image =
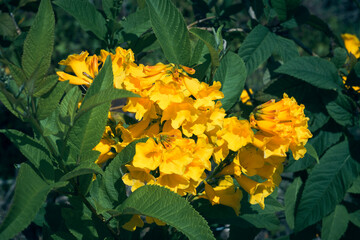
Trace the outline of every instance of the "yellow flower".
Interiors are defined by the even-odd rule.
[[[131,164],[135,167],[144,169],[155,170],[161,164],[162,160],[162,152],[161,147],[157,144],[153,138],[149,138],[145,143],[141,143],[141,142],[136,144],[136,153]]]
[[[154,222],[155,223],[157,224],[155,225],[161,226],[165,226],[166,224],[167,223],[163,222],[156,218],[146,216],[146,222],[150,224]]]
[[[247,105],[252,106],[252,102],[250,101],[250,97],[248,93],[249,92],[244,89],[241,94],[240,99],[242,103]],[[253,90],[250,88],[249,90],[250,94],[253,94]]]
[[[143,97],[139,98],[135,97],[129,97],[128,100],[127,105],[123,107],[123,111],[135,113],[135,118],[140,121],[141,119],[146,118],[150,118],[154,119],[158,118],[158,117],[155,106],[153,101],[152,101],[147,97]]]
[[[154,86],[152,88],[149,93],[150,99],[154,102],[156,102],[162,110],[164,110],[172,103],[179,103],[183,102],[184,98],[184,96],[178,87],[178,86],[175,82],[165,83],[161,81],[156,81]]]
[[[123,175],[122,179],[124,183],[125,184],[132,187],[131,189],[132,193],[134,191],[138,188],[145,185],[146,184],[151,184],[155,182],[155,178],[150,174],[150,170],[146,169],[133,167],[133,166],[128,164],[124,166],[128,169],[129,172]]]
[[[180,103],[173,103],[168,106],[163,112],[162,116],[161,121],[162,122],[166,120],[171,120],[171,125],[174,129],[178,129],[179,127],[187,122],[194,122],[198,117],[198,113],[191,103],[192,103],[192,99],[186,99],[188,100]]]
[[[135,231],[137,227],[141,227],[140,228],[144,226],[144,223],[141,218],[140,215],[134,214],[136,215],[133,215],[129,222],[126,223],[121,227],[129,231]]]
[[[266,182],[259,183],[249,178],[244,175],[239,175],[241,176],[235,176],[236,180],[243,189],[250,194],[250,201],[249,199],[250,204],[259,204],[262,209],[264,209],[265,205],[264,201],[266,197],[267,197],[274,191],[275,187],[273,181],[269,180],[265,181]]]
[[[359,93],[360,93],[360,86],[350,86],[346,85],[347,76],[346,78],[346,76],[342,76],[343,82],[343,83],[347,89],[350,89],[351,88],[355,91]]]
[[[205,183],[205,191],[206,195],[203,197],[208,198],[212,205],[219,204],[221,204],[233,208],[234,211],[236,215],[239,215],[240,211],[240,202],[242,198],[242,193],[240,189],[236,187],[235,186],[232,177],[228,175],[227,174],[224,178],[219,181],[217,186],[213,187],[206,182]]]
[[[341,36],[344,41],[345,47],[349,53],[351,53],[357,58],[359,58],[360,56],[360,48],[359,50],[360,44],[360,40],[356,37],[358,36],[350,34],[348,33],[344,33],[346,34],[342,34]]]
[[[255,109],[255,113],[251,114],[250,121],[253,127],[262,131],[258,135],[258,140],[263,141],[263,142],[267,149],[270,142],[283,146],[283,148],[277,148],[279,156],[285,156],[289,147],[292,151],[293,155],[296,160],[304,156],[306,152],[305,145],[312,135],[308,128],[308,122],[309,118],[305,117],[304,110],[304,105],[298,105],[294,98],[290,98],[284,93],[283,99],[278,102],[271,100],[259,106]],[[260,147],[266,153],[264,147]]]
[[[247,120],[240,120],[235,117],[230,117],[232,118],[225,118],[224,120],[224,124],[223,129],[217,132],[217,135],[219,139],[218,141],[218,145],[222,145],[222,141],[224,140],[228,143],[228,148],[233,151],[237,151],[242,147],[253,141],[253,137],[254,135],[249,123]]]
[[[69,84],[80,85],[85,85],[89,86],[92,82],[96,75],[98,71],[98,60],[96,55],[89,57],[87,56],[89,55],[87,51],[85,51],[80,54],[69,55],[67,59],[59,62],[59,64],[67,66],[65,71],[72,72],[76,75],[75,76],[66,73],[62,71],[58,71],[57,74],[60,78],[58,79],[61,81],[65,81],[69,80]]]
[[[115,143],[115,141],[108,139],[101,139],[99,143],[92,149],[100,152],[100,156],[99,157],[95,162],[97,164],[101,164],[107,161],[108,159],[113,158],[115,157],[116,153],[112,152],[111,149],[112,147]]]

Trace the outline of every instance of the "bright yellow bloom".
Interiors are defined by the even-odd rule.
[[[342,34],[341,36],[344,41],[345,47],[349,53],[351,53],[357,58],[359,58],[360,56],[360,40],[356,37],[358,36],[347,33],[344,33],[346,34]]]
[[[264,181],[266,182],[259,183],[249,178],[244,175],[239,175],[241,176],[235,176],[235,178],[239,184],[244,190],[250,194],[250,198],[249,202],[252,204],[259,204],[262,209],[264,209],[265,205],[264,201],[266,197],[267,197],[274,191],[275,187],[274,182],[270,180]]]
[[[123,111],[135,113],[135,118],[140,121],[141,119],[146,118],[150,118],[154,119],[158,118],[156,108],[153,101],[149,100],[151,99],[147,97],[136,98],[138,97],[129,97],[128,100],[127,105],[123,107]]]
[[[124,183],[125,184],[132,187],[131,190],[132,192],[136,190],[138,188],[145,185],[146,183],[150,184],[154,183],[155,179],[150,173],[150,170],[146,169],[133,167],[133,166],[129,164],[125,165],[129,172],[123,175],[122,179]]]
[[[228,175],[227,175],[221,180],[220,180],[217,186],[213,187],[206,182],[205,183],[205,188],[206,198],[210,201],[212,205],[219,204],[220,204],[231,207],[234,211],[236,215],[239,215],[240,211],[240,202],[242,198],[242,193],[240,189],[236,187],[235,186],[232,177]]]
[[[65,81],[69,80],[69,84],[80,85],[84,85],[89,86],[92,82],[98,72],[98,60],[96,55],[88,57],[89,53],[85,51],[80,54],[69,55],[67,59],[59,62],[60,65],[65,65],[66,67],[65,71],[70,72],[74,72],[75,76],[66,73],[62,71],[58,71],[57,74],[60,78],[58,79],[61,81]]]
[[[162,162],[162,151],[161,147],[157,144],[153,138],[149,138],[145,143],[137,143],[136,146],[136,153],[131,164],[135,167],[144,169],[155,170]]]
[[[241,94],[240,99],[242,103],[247,105],[252,106],[252,102],[250,101],[250,97],[248,93],[249,92],[244,89]],[[253,90],[250,88],[249,90],[250,94],[253,94]]]
[[[140,215],[134,214],[136,215],[133,215],[129,222],[126,223],[121,227],[129,231],[135,231],[137,227],[141,227],[140,228],[144,226],[144,223],[141,218]]]
[[[312,135],[308,128],[308,122],[309,118],[305,117],[304,110],[304,105],[298,105],[294,98],[290,98],[284,93],[283,99],[278,102],[271,100],[259,106],[255,109],[255,113],[250,116],[250,120],[253,127],[259,129],[266,134],[259,133],[258,136],[262,136],[258,140],[265,142],[267,148],[269,143],[276,141],[275,143],[285,147],[282,149],[276,148],[280,151],[278,156],[284,156],[290,147],[296,160],[304,156],[306,152],[305,145]],[[264,148],[258,147],[264,150]]]

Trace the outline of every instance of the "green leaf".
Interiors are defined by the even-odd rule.
[[[352,184],[352,185],[348,190],[349,193],[360,194],[360,176],[358,176],[354,181]]]
[[[274,34],[267,28],[259,24],[255,27],[245,39],[245,40],[240,47],[238,54],[245,62],[248,74],[249,75],[259,66],[267,60],[271,55],[273,51],[276,44],[276,39]]]
[[[37,119],[41,120],[46,118],[51,115],[52,112],[58,107],[59,103],[65,92],[66,88],[70,86],[67,82],[58,82],[52,90],[41,97],[39,100],[36,113]]]
[[[207,223],[198,212],[194,210],[190,204],[183,198],[179,195],[163,187],[152,185],[146,185],[139,188],[130,195],[120,206],[116,208],[119,214],[140,214],[156,218],[166,223],[180,231],[187,236],[190,240],[195,239],[215,239]]]
[[[319,158],[315,148],[309,143],[308,142],[305,146],[306,150],[307,150],[307,154],[308,154],[313,157],[316,161],[318,164],[319,162]]]
[[[78,104],[81,99],[81,92],[79,88],[78,87],[74,87],[70,89],[62,100],[60,105],[58,107],[58,111],[62,119],[62,123],[67,123],[67,125],[72,125],[76,111],[78,108]]]
[[[120,10],[122,5],[122,1],[120,0],[103,0],[102,2],[102,6],[105,13],[108,18],[112,19],[116,19],[118,14]]]
[[[283,61],[284,62],[286,62],[294,58],[299,57],[299,52],[297,47],[294,41],[290,40],[280,36],[276,35],[276,44],[274,49],[274,53],[279,55]]]
[[[62,176],[60,179],[60,181],[65,181],[75,177],[87,174],[94,174],[92,173],[99,174],[103,174],[103,170],[94,162],[90,162],[86,161],[88,162],[81,162],[79,166],[76,167],[76,168]]]
[[[354,123],[354,111],[355,113],[357,107],[355,103],[351,98],[346,95],[341,93],[342,92],[337,92],[334,100],[333,97],[334,94],[330,94],[324,95],[322,97],[326,108],[330,116],[331,117],[339,124],[343,126],[352,126]]]
[[[294,223],[295,217],[294,219],[295,213],[297,200],[299,191],[303,183],[300,177],[297,177],[291,184],[287,189],[285,195],[285,212],[286,220],[290,228],[293,229],[294,227]]]
[[[196,28],[192,28],[190,29],[190,33],[191,33],[204,43],[207,47],[208,48],[211,59],[211,63],[212,69],[213,69],[217,68],[220,64],[219,57],[219,52],[216,47],[216,42],[214,36],[210,33],[208,31]]]
[[[22,107],[18,105],[18,102],[22,100],[18,99],[16,99],[14,95],[8,91],[7,90],[5,86],[6,85],[1,82],[0,83],[0,100],[3,105],[14,115],[18,118],[23,119],[23,115],[25,115],[24,111]]]
[[[360,210],[358,210],[349,214],[349,220],[355,225],[360,228]]]
[[[188,32],[187,27],[184,20],[182,15],[179,11],[170,0],[149,0],[146,1],[149,11],[150,19],[152,27],[164,53],[166,58],[170,63],[179,64],[183,65],[188,66],[190,62],[191,50],[190,41]]]
[[[22,66],[25,73],[28,78],[34,81],[43,77],[46,73],[50,65],[54,42],[54,31],[55,19],[50,0],[42,0],[40,4],[38,12],[27,36],[24,43],[22,61]],[[37,85],[36,81],[32,87],[29,81],[30,86],[27,86],[31,89]]]
[[[334,64],[326,60],[316,57],[298,57],[291,60],[287,62],[280,67],[275,72],[289,75],[295,77],[311,84],[314,86],[325,89],[335,90],[340,88],[340,82],[337,70]]]
[[[99,11],[98,12],[94,5],[87,0],[79,0],[75,1],[71,0],[57,0],[53,3],[60,7],[75,18],[80,24],[85,31],[90,31],[94,33],[99,39],[104,40],[107,32],[106,21]]]
[[[320,159],[320,164],[316,165],[310,174],[306,182],[295,217],[295,231],[299,231],[315,223],[331,212],[335,207],[343,198],[347,190],[358,175],[358,164],[351,158],[347,140],[330,148]]]
[[[6,66],[8,66],[10,71],[11,75],[15,81],[18,86],[21,86],[27,79],[27,78],[23,70],[19,67],[11,63],[10,63]]]
[[[285,21],[287,19],[287,15],[286,0],[271,0],[271,4],[272,6],[275,10],[277,14],[280,21]]]
[[[8,13],[1,13],[0,16],[0,35],[7,37],[15,37],[17,34],[16,26],[15,26],[14,22],[11,17]]]
[[[0,132],[5,134],[9,139],[20,151],[41,174],[44,180],[54,181],[54,168],[53,168],[49,152],[41,143],[27,135],[19,131],[11,129],[5,130],[0,130]]]
[[[123,89],[106,89],[108,90],[103,90],[86,99],[83,104],[82,104],[77,116],[78,117],[94,108],[103,104],[106,103],[110,102],[114,100],[122,98],[135,97],[139,97],[139,95]]]
[[[221,62],[220,66],[217,70],[214,77],[214,81],[220,81],[222,85],[221,90],[224,94],[224,98],[221,101],[224,109],[227,111],[238,101],[243,90],[247,74],[247,70],[243,61],[238,55],[232,52],[228,52]]]
[[[47,195],[52,189],[65,186],[68,182],[60,182],[49,185],[43,181],[41,177],[27,164],[23,163],[21,165],[19,173],[16,182],[16,187],[14,197],[11,206],[7,215],[2,223],[0,227],[0,239],[9,239],[13,237],[18,233],[27,227],[35,217],[38,211],[42,205],[45,200]]]
[[[242,214],[240,217],[253,225],[258,228],[265,228],[271,231],[279,229],[280,222],[278,218],[276,217],[275,213],[261,213],[257,214]]]
[[[34,90],[34,97],[40,97],[47,93],[55,86],[59,79],[59,76],[57,75],[48,75],[50,76],[46,76],[40,80]]]
[[[134,34],[138,37],[151,28],[151,25],[149,15],[149,11],[146,7],[142,9],[137,9],[137,11],[133,13],[126,17],[121,23],[123,30],[126,34]]]
[[[124,165],[131,162],[136,152],[135,151],[136,144],[140,142],[146,142],[149,138],[142,138],[132,142],[123,149],[110,163],[107,167],[105,171],[103,181],[104,179],[105,186],[109,196],[113,202],[115,202],[118,206],[126,197],[125,192],[125,188],[124,184],[121,179],[123,174],[122,175],[121,169]]]
[[[106,125],[109,108],[110,108],[111,100],[94,108],[82,115],[76,114],[73,126],[70,128],[67,136],[66,141],[73,151],[72,155],[76,160],[81,155],[85,154],[92,151],[92,150],[100,141]],[[111,89],[113,88],[113,79],[112,64],[110,55],[106,60],[104,65],[99,73],[88,90],[86,94],[82,104],[86,104],[92,96],[94,96],[102,90]]]
[[[330,215],[325,217],[322,222],[322,226],[321,235],[322,239],[327,240],[339,240],[345,232],[347,228],[349,219],[349,215],[346,209],[343,205],[337,205],[335,209]]]
[[[191,42],[193,46],[192,49],[193,49],[193,53],[192,53],[189,66],[193,66],[199,64],[200,62],[200,60],[203,55],[203,53],[205,45],[203,41],[201,40],[196,40],[191,41]],[[190,31],[191,33],[191,28]]]

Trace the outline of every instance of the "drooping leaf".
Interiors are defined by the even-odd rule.
[[[72,153],[75,158],[86,153],[91,151],[99,142],[101,138],[104,131],[111,102],[110,100],[100,105],[85,113],[80,116],[76,115],[73,126],[69,130],[66,141],[69,145],[73,151]],[[106,60],[104,65],[99,73],[88,90],[86,94],[82,104],[84,104],[93,96],[100,92],[100,91],[113,88],[113,81],[112,64],[109,56]],[[82,107],[80,107],[81,112]]]
[[[353,181],[358,175],[358,164],[351,157],[347,141],[343,141],[329,149],[320,159],[320,164],[316,165],[310,174],[305,184],[304,190],[299,203],[295,217],[295,231],[299,231],[310,225],[315,223],[331,212],[344,196],[347,190],[351,185]]]
[[[47,195],[52,189],[65,186],[68,182],[61,182],[50,184],[45,183],[39,175],[27,164],[23,163],[21,165],[19,173],[16,182],[16,187],[14,197],[10,209],[0,227],[0,239],[9,239],[13,237],[18,233],[27,227],[35,217],[37,212],[40,208],[45,200]]]
[[[191,50],[190,41],[188,31],[184,20],[182,15],[172,2],[169,0],[148,0],[146,2],[149,10],[150,20],[152,27],[164,53],[166,58],[170,63],[179,64],[183,65],[188,66],[190,62]]]
[[[335,99],[330,99],[333,97],[330,94],[322,96],[325,106],[330,116],[331,117],[339,124],[343,126],[352,126],[354,123],[354,111],[355,113],[357,107],[355,103],[351,98],[346,95],[341,93],[342,92],[337,92],[336,95]]]
[[[36,169],[40,171],[41,174],[45,181],[50,181],[50,182],[54,181],[54,169],[52,165],[50,154],[47,148],[43,146],[40,142],[33,138],[19,131],[11,129],[5,130],[0,130],[0,132],[5,134],[10,140],[19,150],[30,162]]]
[[[267,60],[271,55],[273,51],[276,44],[275,35],[267,28],[260,24],[255,27],[245,39],[245,40],[240,47],[238,54],[245,62],[248,74],[249,75],[261,64]]]
[[[311,84],[314,86],[324,89],[329,89],[334,90],[340,88],[340,82],[337,70],[334,64],[326,60],[316,57],[298,57],[291,60],[287,62],[280,67],[275,72],[289,75],[295,77]]]
[[[219,52],[216,47],[216,42],[214,36],[210,33],[208,31],[196,28],[192,28],[191,27],[190,32],[194,35],[206,45],[209,51],[209,52],[211,59],[211,63],[212,69],[213,69],[217,68],[220,64],[219,57]]]
[[[94,33],[99,39],[104,40],[107,32],[106,21],[99,11],[98,12],[94,5],[87,0],[79,0],[75,1],[69,0],[57,0],[53,3],[60,7],[75,18],[80,24],[85,31],[90,31]]]
[[[132,142],[121,151],[110,163],[107,167],[105,171],[103,181],[104,179],[105,186],[110,198],[114,202],[118,205],[126,198],[125,192],[125,188],[124,184],[121,179],[123,174],[121,171],[121,167],[131,162],[136,152],[135,151],[136,144],[140,142],[146,142],[149,138],[141,138],[143,139],[136,140]]]
[[[285,196],[285,212],[286,220],[290,228],[293,229],[294,227],[294,222],[295,216],[294,218],[296,207],[296,203],[298,198],[298,194],[301,187],[303,183],[300,177],[297,177],[291,184],[286,191]]]
[[[51,56],[53,51],[54,39],[54,31],[55,19],[50,0],[42,0],[40,3],[39,10],[27,36],[24,43],[22,61],[22,66],[24,71],[26,75],[30,80],[35,81],[42,78],[45,74],[50,66]],[[33,82],[34,86],[27,86],[30,88],[36,87],[37,83]]]
[[[221,91],[224,93],[224,98],[221,100],[223,108],[227,111],[238,101],[243,90],[247,74],[247,70],[243,61],[236,53],[228,52],[221,62],[220,66],[217,70],[214,77],[214,81],[220,81],[222,85]]]
[[[97,173],[98,174],[103,174],[103,170],[94,162],[88,162],[83,161],[85,162],[81,162],[79,166],[76,167],[76,168],[62,176],[60,180],[61,181],[65,181],[75,177],[87,174]]]
[[[37,111],[36,115],[39,120],[45,119],[46,117],[50,116],[53,111],[58,107],[59,103],[65,92],[65,89],[69,87],[68,83],[66,82],[58,82],[53,89],[41,97],[38,102]]]
[[[154,185],[146,185],[139,188],[130,195],[120,206],[116,208],[118,214],[141,214],[156,218],[174,227],[187,236],[190,240],[197,239],[215,239],[207,223],[198,212],[194,210],[190,204],[183,198],[179,195],[165,188]]]
[[[329,215],[324,218],[322,222],[322,226],[321,235],[322,239],[327,240],[339,240],[345,232],[347,228],[349,219],[349,215],[346,209],[343,205],[337,205],[334,211]]]

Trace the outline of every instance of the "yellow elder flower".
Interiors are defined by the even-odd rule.
[[[89,53],[86,51],[78,54],[69,55],[67,59],[59,62],[60,65],[65,65],[66,67],[65,71],[72,72],[76,75],[68,74],[62,71],[58,71],[57,74],[60,78],[58,79],[61,81],[65,81],[69,80],[69,84],[80,85],[85,85],[89,86],[92,82],[98,72],[98,59],[96,55],[88,57]]]
[[[235,186],[232,177],[228,175],[227,175],[223,178],[225,179],[220,180],[217,186],[213,187],[210,185],[205,181],[205,195],[206,193],[205,198],[209,199],[212,205],[219,204],[220,204],[231,207],[234,211],[236,215],[239,215],[240,211],[240,202],[242,198],[242,193],[240,189],[236,187]]]
[[[106,139],[101,139],[100,142],[92,149],[100,152],[100,156],[99,157],[95,162],[97,164],[101,164],[107,161],[108,159],[113,158],[115,157],[116,153],[112,152],[111,149],[115,143],[115,141],[114,140]]]
[[[294,98],[290,98],[284,93],[283,99],[278,102],[271,100],[259,106],[255,109],[255,113],[252,113],[250,117],[250,121],[253,127],[258,129],[267,134],[269,136],[261,136],[262,140],[270,142],[270,140],[278,142],[283,142],[279,145],[284,145],[280,156],[284,156],[288,148],[292,149],[293,155],[296,160],[304,156],[306,152],[305,145],[312,135],[308,128],[308,122],[309,118],[305,117],[304,110],[304,105],[298,105]],[[272,138],[272,136],[276,136],[278,138]],[[289,141],[289,143],[285,142]]]
[[[237,151],[244,146],[253,141],[253,137],[254,135],[249,123],[247,120],[240,120],[235,117],[230,117],[232,118],[225,118],[224,120],[224,124],[223,129],[217,132],[217,135],[219,139],[218,141],[220,146],[222,142],[224,139],[227,143],[229,149],[233,151]]]
[[[134,214],[136,215],[133,215],[129,222],[126,223],[121,227],[129,231],[135,231],[137,227],[141,227],[140,228],[144,226],[144,223],[141,218],[140,215]]]
[[[150,170],[149,169],[137,168],[131,165],[128,164],[124,166],[128,169],[129,172],[123,175],[122,179],[125,185],[131,186],[131,190],[132,192],[136,190],[138,188],[145,185],[146,183],[151,184],[155,182],[155,178],[150,174]]]
[[[264,182],[260,183],[257,182],[249,178],[244,175],[239,175],[241,176],[235,176],[236,180],[243,189],[250,194],[250,201],[249,199],[250,204],[259,204],[262,209],[264,209],[265,205],[264,201],[266,197],[267,197],[274,191],[275,187],[274,183],[272,180],[268,180]]]
[[[344,33],[346,34],[342,34],[341,36],[344,41],[345,47],[349,53],[351,53],[357,58],[359,58],[360,56],[360,40],[356,37],[358,36],[347,33]]]
[[[250,101],[250,97],[248,93],[249,92],[244,89],[241,94],[240,99],[242,103],[247,105],[252,106],[252,102]],[[253,94],[253,90],[250,88],[249,90],[250,94]]]
[[[162,150],[158,144],[157,144],[153,138],[149,138],[145,143],[141,143],[141,142],[136,144],[136,152],[132,162],[132,165],[135,167],[144,169],[155,170],[162,162]]]

